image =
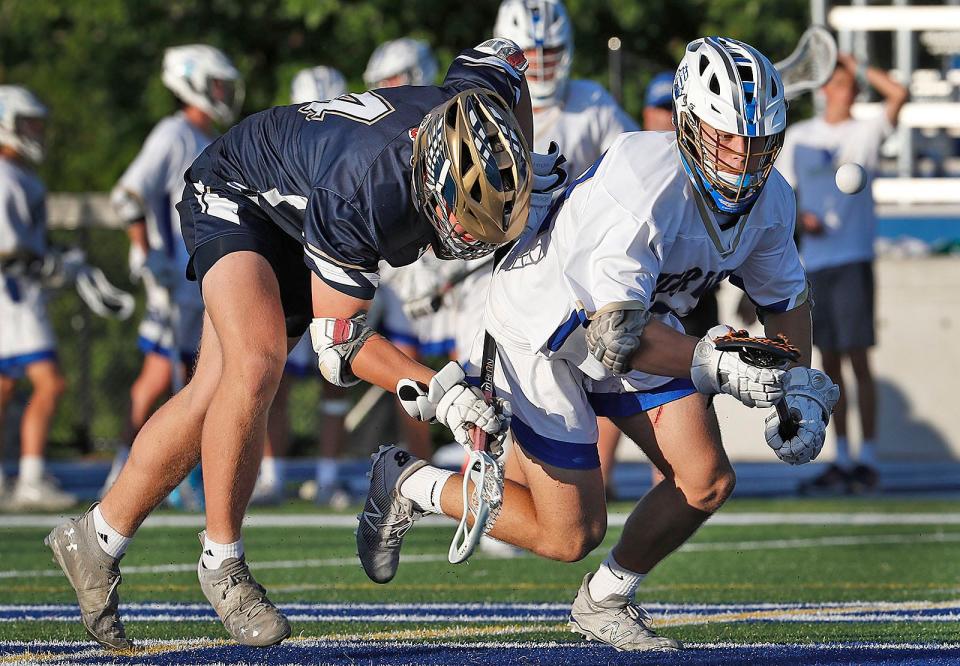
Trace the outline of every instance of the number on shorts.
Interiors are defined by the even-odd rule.
[[[307,121],[321,121],[329,114],[341,116],[370,126],[395,111],[394,107],[384,98],[372,91],[368,91],[360,94],[348,93],[327,101],[316,101],[306,104],[299,108],[299,112],[305,114]]]

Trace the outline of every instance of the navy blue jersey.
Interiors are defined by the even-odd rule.
[[[359,298],[370,299],[378,283],[377,267],[381,258],[396,267],[413,263],[436,238],[431,224],[415,210],[411,189],[411,158],[416,129],[429,111],[466,89],[481,87],[495,92],[513,107],[520,99],[520,75],[509,62],[485,51],[468,48],[453,61],[441,86],[405,86],[344,95],[333,100],[272,108],[246,118],[208,147],[186,174],[186,181],[255,201],[277,225],[303,243],[306,263],[321,279],[340,291]]]

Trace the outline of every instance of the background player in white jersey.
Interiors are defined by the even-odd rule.
[[[640,582],[656,564],[687,540],[733,491],[734,473],[725,454],[709,396],[727,392],[748,406],[771,407],[782,399],[797,432],[782,434],[777,409],[768,418],[764,437],[780,458],[792,464],[807,462],[819,453],[838,390],[824,373],[810,369],[810,312],[807,283],[792,236],[796,207],[791,189],[772,166],[781,146],[786,122],[786,104],[779,75],[767,58],[742,41],[704,37],[689,44],[674,81],[676,133],[644,132],[625,134],[565,192],[543,224],[528,229],[495,274],[486,308],[486,326],[498,345],[496,392],[512,404],[511,432],[516,445],[506,464],[518,467],[524,482],[506,484],[502,510],[490,534],[554,560],[578,561],[601,543],[606,529],[606,510],[597,452],[596,414],[608,414],[645,452],[666,477],[635,506],[621,538],[597,572],[586,575],[571,610],[571,629],[624,650],[671,650],[680,644],[653,633],[649,616],[632,601]],[[375,559],[361,549],[361,561],[371,579],[386,583],[396,571],[401,537],[423,512],[462,515],[461,478],[420,461],[398,460],[397,448],[385,448],[374,462],[371,498],[392,497],[392,509],[406,519],[379,525],[376,535],[384,545]],[[732,329],[718,326],[701,339],[684,335],[677,317],[691,310],[702,290],[727,277],[743,288],[760,309],[768,334],[783,333],[798,347],[800,366],[765,367],[718,347],[718,338]],[[369,521],[360,521],[360,534],[371,530]]]
[[[308,336],[303,336],[288,356],[284,374],[271,407],[267,429],[267,438],[256,484],[250,501],[251,505],[273,504],[284,500],[286,456],[289,449],[289,416],[287,406],[291,385],[296,378],[319,377],[316,358]],[[350,404],[346,390],[323,381],[323,399],[318,407],[322,418],[318,430],[320,452],[316,472],[316,501],[320,504],[336,503],[349,500],[338,487],[337,460],[345,442],[344,418],[349,410]],[[291,103],[296,104],[336,98],[348,91],[346,80],[336,68],[325,66],[316,66],[298,71],[291,83]]]
[[[183,106],[177,113],[161,120],[150,133],[139,153],[121,177],[111,195],[111,202],[127,229],[130,242],[130,265],[132,277],[143,280],[148,308],[139,329],[139,346],[144,355],[143,366],[130,391],[131,405],[123,445],[118,451],[104,490],[110,487],[126,460],[130,445],[160,399],[170,392],[175,374],[189,372],[198,347],[203,313],[203,303],[196,286],[186,281],[185,270],[188,259],[175,206],[182,194],[183,174],[193,161],[215,137],[215,124],[226,126],[233,122],[243,101],[243,88],[239,72],[222,52],[211,46],[197,44],[167,48],[162,66],[162,81]],[[173,362],[184,364],[174,369]]]
[[[441,310],[413,319],[404,310],[404,303],[423,295],[442,283],[444,279],[459,267],[460,262],[441,261],[429,250],[415,263],[397,269],[383,263],[381,267],[381,282],[377,297],[382,317],[379,328],[385,337],[411,358],[420,359],[429,356],[445,357],[452,354],[454,347],[452,324],[449,311]],[[438,70],[437,62],[429,45],[422,41],[409,38],[401,38],[380,44],[372,54],[363,75],[364,81],[368,88],[388,88],[404,85],[432,85]],[[398,404],[397,411],[403,440],[411,451],[421,457],[429,457],[432,448],[429,423],[408,419],[406,413]],[[318,469],[318,487],[320,482]]]
[[[857,461],[851,456],[847,431],[846,399],[840,399],[834,421],[837,452],[835,463],[817,477],[801,485],[800,492],[823,493],[861,492],[875,489],[879,481],[875,448],[876,422],[876,390],[867,352],[875,344],[873,263],[876,222],[871,181],[877,170],[882,143],[892,132],[909,91],[885,72],[875,67],[860,66],[850,55],[840,54],[833,74],[821,90],[826,102],[823,115],[793,124],[786,134],[784,149],[777,166],[797,191],[799,216],[801,256],[819,305],[813,316],[814,343],[822,354],[824,368],[842,385],[841,365],[847,358],[854,373],[862,440]],[[848,195],[836,188],[836,168],[849,161],[862,165],[870,176],[866,185],[858,194]],[[884,98],[883,113],[868,119],[854,119],[851,110],[863,85],[874,87]]]
[[[73,504],[76,498],[60,489],[44,475],[44,457],[50,425],[65,384],[57,362],[55,339],[46,309],[46,300],[41,279],[27,271],[17,271],[19,266],[42,259],[48,254],[45,187],[32,168],[44,158],[44,137],[47,109],[31,92],[21,86],[3,85],[0,89],[0,435],[3,431],[3,417],[13,398],[16,381],[25,375],[32,385],[32,393],[21,420],[19,478],[6,504],[8,508],[61,510]],[[0,495],[4,490],[3,474],[0,470]]]

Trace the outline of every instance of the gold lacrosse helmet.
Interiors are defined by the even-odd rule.
[[[412,190],[417,208],[433,225],[440,243],[434,248],[438,256],[445,259],[472,259],[486,256],[499,246],[518,237],[527,222],[532,186],[531,155],[509,106],[496,93],[480,88],[463,91],[431,111],[421,122],[413,148]]]

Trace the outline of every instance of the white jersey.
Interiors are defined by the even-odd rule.
[[[44,291],[39,281],[25,277],[16,277],[0,274],[0,375],[8,374],[16,377],[22,367],[31,362],[53,357],[55,341],[46,311]],[[33,172],[11,160],[0,158],[0,257],[21,253],[43,256],[47,250],[46,188]]]
[[[776,166],[797,192],[799,210],[814,213],[825,226],[825,233],[818,235],[804,235],[801,240],[801,256],[807,271],[813,271],[856,262],[868,261],[873,258],[876,221],[872,191],[872,184],[878,166],[881,143],[894,129],[884,114],[875,118],[860,120],[852,119],[831,125],[819,117],[796,123],[787,130],[784,145]],[[835,183],[835,173],[838,167],[847,162],[854,162],[863,166],[867,173],[867,184],[861,192],[851,195],[840,192]]]
[[[177,302],[197,304],[201,303],[199,290],[196,284],[186,280],[185,273],[188,257],[181,233],[179,216],[175,207],[181,198],[184,187],[184,174],[196,158],[211,142],[211,138],[190,123],[181,111],[160,121],[149,135],[139,153],[121,177],[118,186],[132,193],[143,202],[146,213],[147,238],[151,249],[162,251],[176,263],[179,279],[175,291]]]
[[[792,236],[795,219],[794,196],[785,180],[774,170],[751,212],[732,228],[722,229],[716,217],[698,200],[682,166],[673,132],[635,132],[619,137],[602,160],[577,180],[540,229],[529,228],[498,270],[492,282],[485,313],[486,326],[503,347],[570,361],[592,380],[618,380],[586,352],[585,326],[596,313],[625,308],[645,308],[678,330],[683,330],[677,318],[690,312],[704,291],[728,276],[758,305],[777,312],[792,309],[807,299],[806,280]],[[633,372],[627,377],[635,391],[662,386],[670,379]]]
[[[570,80],[562,103],[536,111],[534,115],[534,151],[545,154],[551,141],[557,142],[561,152],[566,158],[570,175],[576,177],[591,165],[613,142],[621,133],[640,129],[637,123],[624,112],[613,98],[601,85],[589,80]]]

